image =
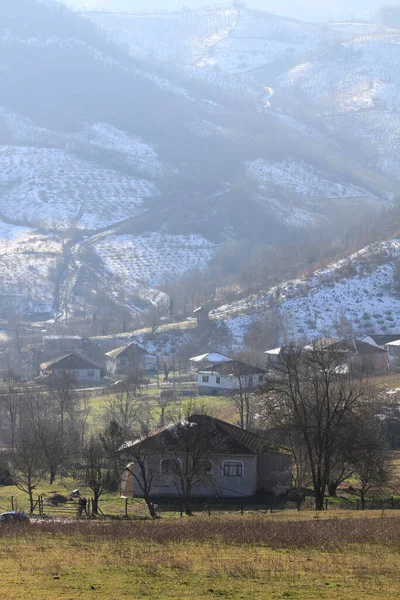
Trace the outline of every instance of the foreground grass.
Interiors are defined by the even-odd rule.
[[[400,553],[400,518],[361,519],[332,519],[277,522],[258,518],[187,519],[161,522],[44,524],[0,528],[0,555],[2,570],[0,581],[0,596],[7,599],[26,598],[47,600],[92,598],[186,599],[222,598],[259,600],[289,598],[302,600],[343,598],[354,600],[367,597],[371,600],[398,598],[400,591],[400,576],[398,568]]]

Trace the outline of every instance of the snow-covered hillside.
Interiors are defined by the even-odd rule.
[[[400,70],[400,32],[377,35],[366,35],[347,42],[322,54],[318,59],[298,65],[289,71],[288,75],[284,79],[285,83],[293,89],[298,90],[307,95],[315,105],[325,107],[325,110],[340,112],[355,112],[379,106],[392,110],[397,109],[398,101],[398,85]]]
[[[145,199],[157,194],[156,188],[150,183],[144,180],[137,180],[108,169],[100,168],[94,163],[76,158],[61,150],[29,147],[1,146],[0,151],[0,213],[7,219],[18,223],[51,228],[67,229],[73,226],[90,229],[96,229],[124,219],[128,215],[134,215]]]
[[[94,13],[87,15],[107,36],[111,40],[128,49],[133,56],[147,59],[151,58],[176,64],[196,66],[206,68],[215,68],[224,73],[245,73],[278,61],[285,61],[290,64],[294,61],[299,61],[322,50],[334,42],[337,33],[320,27],[266,13],[231,7],[223,9],[182,10],[174,13],[144,14],[130,14],[114,12]]]
[[[350,334],[361,335],[369,332],[384,333],[397,332],[400,328],[400,282],[399,275],[400,255],[400,240],[394,240],[374,244],[349,257],[313,274],[312,276],[287,282],[271,289],[263,295],[253,296],[229,305],[222,306],[213,312],[213,317],[219,320],[225,320],[236,341],[237,347],[242,347],[243,339],[251,324],[264,318],[265,313],[272,306],[277,306],[280,317],[281,341],[304,339],[309,340],[324,336],[344,336]]]
[[[400,88],[400,32],[389,31],[384,33],[367,34],[338,45],[322,54],[319,58],[297,65],[281,78],[283,83],[292,93],[300,94],[325,115],[337,131],[360,141],[370,159],[370,164],[378,166],[384,174],[395,181],[399,181],[399,149],[398,145],[399,119],[398,115]]]
[[[12,314],[52,314],[55,294],[55,281],[53,274],[62,254],[61,244],[55,240],[39,234],[28,228],[17,227],[0,221],[0,315],[3,319]]]
[[[99,303],[122,304],[133,309],[166,301],[157,286],[195,267],[206,267],[220,245],[243,240],[249,245],[282,244],[329,226],[329,214],[351,203],[355,210],[371,210],[393,201],[399,161],[397,109],[399,34],[372,23],[313,24],[236,6],[148,14],[96,13],[79,16],[52,2],[36,0],[3,0],[0,7],[0,220],[26,229],[10,241],[0,230],[0,244],[7,244],[0,273],[6,293],[19,298],[19,285],[29,300],[27,314],[49,312],[62,316],[93,301],[86,314],[95,314]],[[35,282],[30,291],[26,288],[31,273]]]
[[[167,280],[173,279],[196,267],[204,268],[214,255],[215,249],[212,244],[200,236],[192,235],[188,236],[150,233],[139,236],[112,236],[101,241],[95,245],[95,251],[102,260],[108,277],[112,293],[121,294],[129,304],[129,297],[136,298],[140,297],[154,304],[164,303],[168,300],[155,289]]]

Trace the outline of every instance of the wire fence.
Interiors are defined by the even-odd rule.
[[[93,498],[68,498],[57,501],[41,496],[36,496],[34,504],[34,509],[32,515],[39,518],[47,518],[59,520],[69,520],[94,518],[111,519],[143,519],[149,517],[149,512],[143,499],[118,497],[112,498],[99,499],[97,504]],[[204,517],[259,515],[265,515],[281,513],[290,511],[309,512],[315,512],[313,498],[309,497],[302,502],[288,501],[282,501],[276,498],[259,499],[253,498],[245,500],[215,499],[198,500],[194,499],[190,506],[194,515]],[[373,511],[400,510],[400,498],[392,496],[377,496],[361,502],[360,498],[350,497],[326,498],[324,507],[324,511],[357,511],[368,510]],[[185,513],[184,503],[179,499],[159,498],[153,500],[158,517],[182,517]],[[11,496],[9,504],[1,506],[0,510],[30,512],[25,499],[16,498]]]

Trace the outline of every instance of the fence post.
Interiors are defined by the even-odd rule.
[[[244,513],[244,509],[242,504],[241,506],[241,515],[242,517]]]
[[[11,496],[11,510],[14,511],[14,498],[15,497]]]
[[[211,515],[211,511],[210,504],[208,504],[208,514],[209,518]]]
[[[128,498],[125,498],[125,517],[128,517]]]

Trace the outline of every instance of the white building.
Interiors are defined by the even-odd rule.
[[[254,391],[264,383],[265,379],[265,370],[259,367],[255,367],[236,360],[233,360],[213,365],[198,372],[198,391],[199,395],[224,395],[242,390],[247,392]]]

